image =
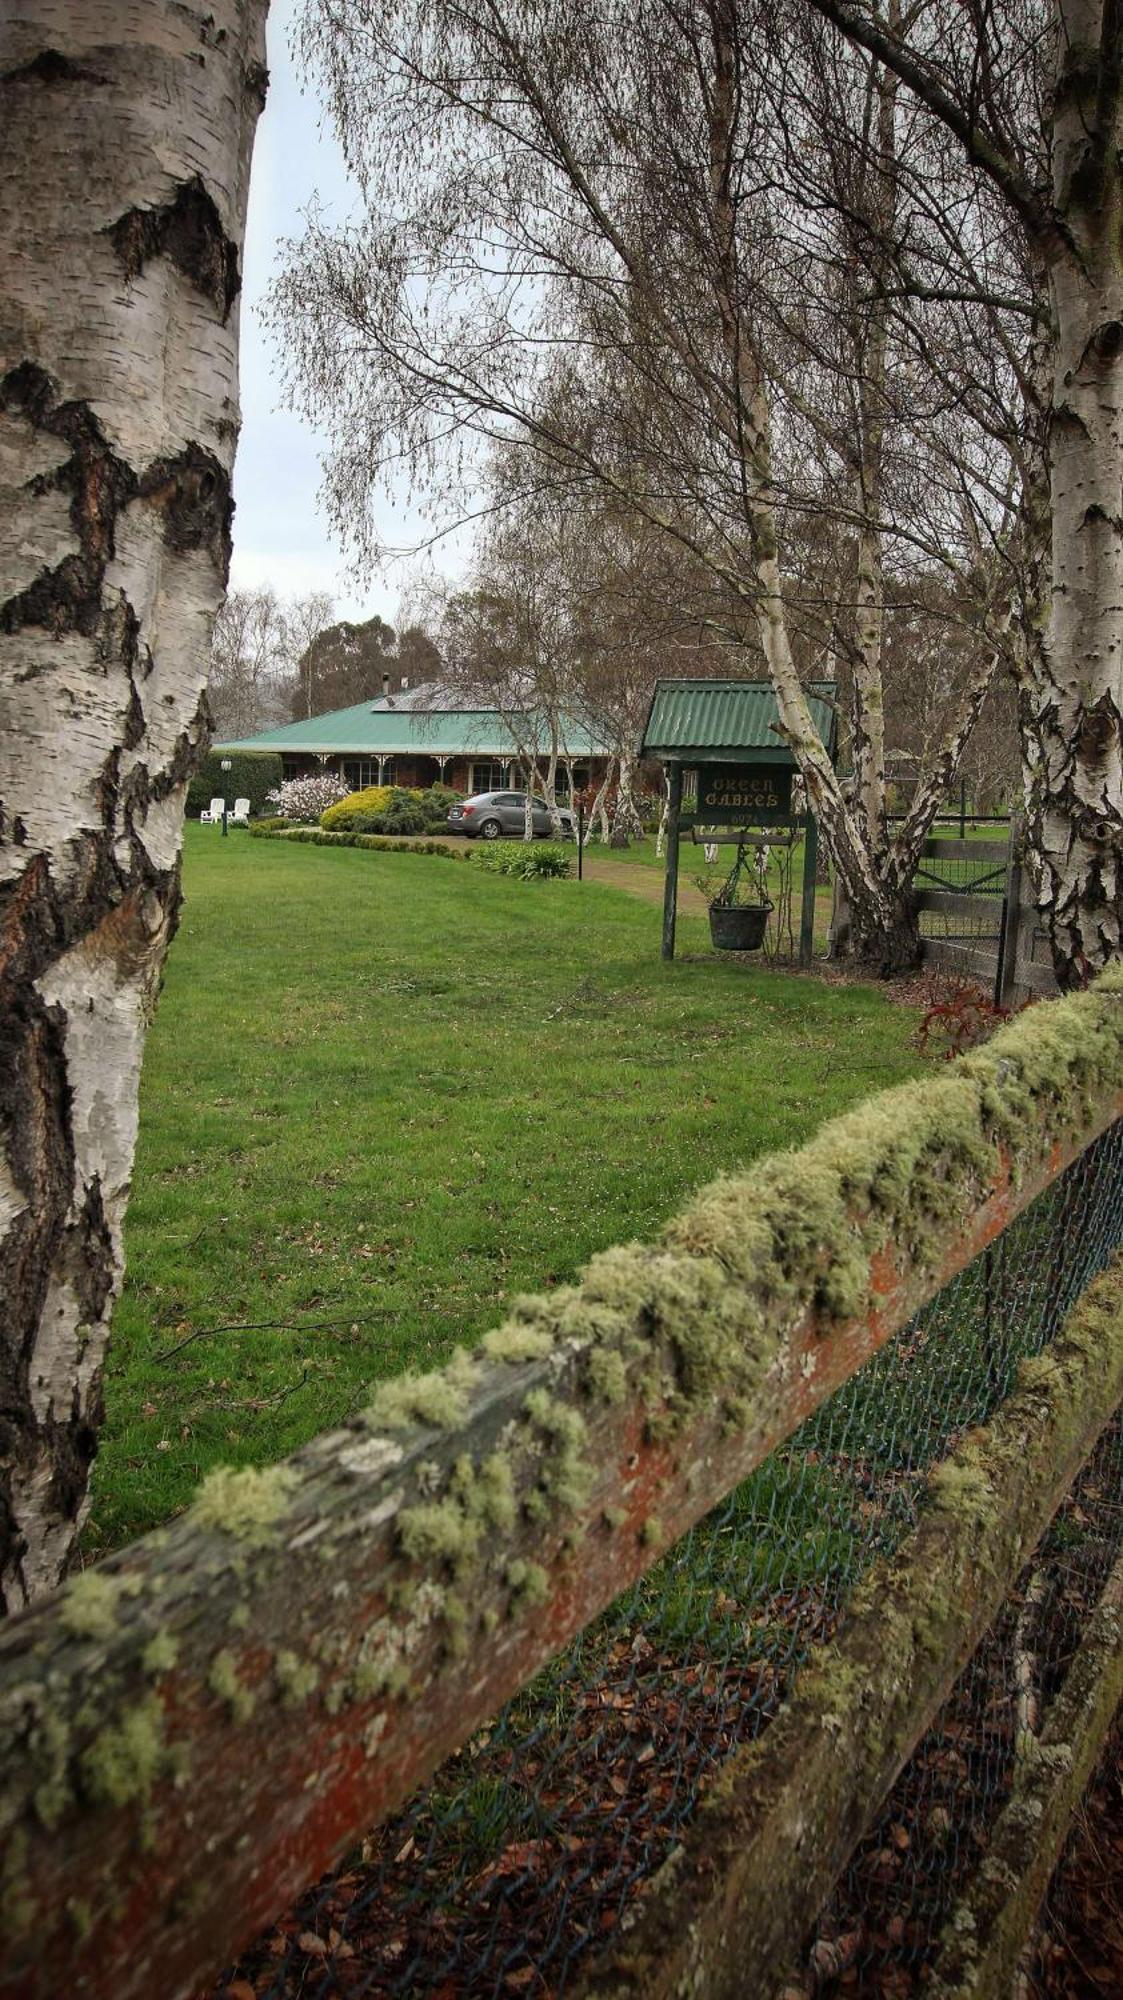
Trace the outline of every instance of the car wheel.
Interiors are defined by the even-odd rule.
[[[479,830],[481,836],[489,840],[494,840],[500,837],[502,833],[501,823],[496,819],[487,819],[481,823]]]

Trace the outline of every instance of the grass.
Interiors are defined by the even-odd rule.
[[[692,1186],[771,1147],[793,1144],[863,1094],[914,1072],[913,1016],[876,989],[767,974],[709,957],[704,918],[680,919],[680,962],[659,962],[659,911],[617,890],[574,881],[523,884],[424,857],[255,842],[188,827],[186,905],[146,1053],[135,1185],[126,1231],[128,1269],[107,1378],[107,1419],[86,1546],[99,1553],[168,1517],[213,1464],[272,1461],[363,1403],[371,1383],[410,1363],[428,1367],[496,1321],[512,1293],[568,1280],[598,1247],[655,1231]]]

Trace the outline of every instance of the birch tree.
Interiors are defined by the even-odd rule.
[[[287,665],[286,616],[274,591],[267,587],[250,590],[230,589],[216,617],[212,637],[208,696],[214,732],[219,739],[244,738],[286,720],[283,681]]]
[[[546,586],[542,568],[532,551],[491,548],[489,561],[480,561],[470,588],[449,597],[440,631],[445,685],[499,715],[515,748],[515,758],[525,791],[523,839],[533,839],[533,798],[537,791],[544,797],[555,838],[562,834],[556,794],[558,764],[566,749],[566,699],[572,699],[572,683],[560,633],[559,607]]]
[[[857,955],[888,971],[913,963],[919,946],[909,884],[916,849],[971,727],[973,703],[953,719],[931,784],[904,840],[888,841],[876,803],[880,727],[872,713],[860,732],[865,767],[855,799],[839,782],[815,731],[802,687],[786,582],[791,511],[787,425],[795,394],[774,376],[766,300],[777,267],[808,287],[823,270],[807,230],[799,258],[791,250],[797,206],[777,102],[787,105],[789,50],[774,47],[771,10],[744,0],[648,0],[596,9],[576,0],[561,23],[551,0],[356,0],[343,12],[328,0],[309,0],[305,44],[368,206],[364,222],[336,235],[315,218],[276,295],[298,401],[334,441],[327,484],[337,525],[369,551],[370,489],[406,462],[463,513],[478,505],[479,452],[499,442],[591,481],[705,564],[728,594],[730,626],[749,621],[777,693],[781,724],[851,900]],[[878,388],[877,338],[869,337],[857,358],[868,382],[866,479],[854,479],[840,519],[885,540],[884,482],[870,478],[885,390]],[[870,188],[890,177],[894,163],[877,139],[879,101],[892,125],[895,85],[873,57],[874,126],[863,131],[859,87],[851,140],[870,162]],[[875,639],[870,546],[861,560],[867,652]],[[877,695],[873,671],[864,676],[864,699]]]
[[[289,691],[293,720],[309,719],[312,715],[314,694],[313,679],[314,646],[321,633],[335,622],[335,605],[330,593],[315,591],[293,600],[285,606],[283,617],[284,646],[286,673],[292,685]]]
[[[1123,412],[1123,145],[1123,23],[1116,0],[1011,0],[988,10],[949,0],[911,12],[905,27],[856,0],[807,0],[841,32],[884,64],[1005,207],[1011,228],[1021,232],[1047,312],[1037,354],[1043,390],[1041,494],[1042,586],[1023,702],[1030,838],[1040,908],[1049,927],[1055,967],[1062,984],[1079,983],[1118,952],[1123,934],[1123,530],[1119,470]]]
[[[82,1523],[101,1410],[101,1381],[109,1318],[122,1276],[121,1226],[133,1160],[141,1047],[177,910],[185,786],[205,747],[209,641],[230,558],[231,470],[237,430],[237,304],[251,143],[264,96],[264,0],[209,0],[206,10],[155,0],[143,9],[125,0],[21,0],[0,22],[0,229],[5,251],[0,313],[0,1020],[0,1286],[4,1301],[0,1458],[0,1600],[14,1610],[57,1581]]]

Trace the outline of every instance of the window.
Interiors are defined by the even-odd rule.
[[[503,763],[491,761],[477,761],[472,763],[470,783],[472,794],[497,791],[503,788],[507,781],[507,766]]]
[[[589,766],[578,764],[573,767],[572,776],[573,782],[571,794],[569,783],[570,774],[567,766],[559,765],[555,785],[555,794],[559,803],[572,803],[573,794],[589,789],[590,781]]]

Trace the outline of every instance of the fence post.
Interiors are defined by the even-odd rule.
[[[808,812],[805,824],[799,962],[802,967],[810,966],[813,948],[816,883],[818,855],[817,822],[813,813]]]
[[[1009,1005],[1016,983],[1021,921],[1021,908],[1023,891],[1022,830],[1020,820],[1011,819],[1007,879],[996,976],[995,1003],[1001,1008]]]
[[[678,868],[679,864],[679,824],[682,794],[683,775],[681,762],[671,765],[669,804],[667,826],[667,845],[661,955],[664,960],[674,960],[675,943]]]

